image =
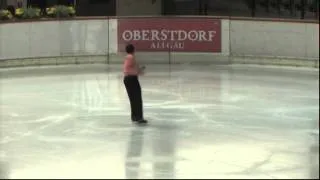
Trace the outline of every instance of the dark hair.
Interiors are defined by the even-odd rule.
[[[135,52],[135,48],[132,44],[128,44],[125,49],[127,50],[125,51],[129,54],[133,54]]]

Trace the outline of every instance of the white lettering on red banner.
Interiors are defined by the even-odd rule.
[[[138,19],[118,20],[118,37],[119,49],[123,51],[123,45],[129,43],[133,43],[139,51],[169,51],[167,50],[175,51],[212,52],[221,52],[221,24],[220,20],[212,19],[192,19],[188,20],[174,19],[150,19]]]
[[[127,30],[122,33],[122,38],[126,41],[169,41],[167,40],[174,41],[186,41],[184,40],[196,41],[200,42],[204,41],[208,42],[209,41],[213,41],[214,36],[215,38],[216,31],[203,31],[193,30],[189,31],[179,30],[167,30],[162,30]]]

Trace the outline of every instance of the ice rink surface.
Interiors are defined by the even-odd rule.
[[[319,71],[310,69],[279,68],[252,66],[223,66],[157,65],[147,66],[146,75],[140,78],[143,94],[145,116],[150,122],[148,126],[142,127],[131,124],[128,100],[123,84],[120,66],[94,65],[42,67],[26,68],[2,69],[0,83],[1,166],[0,175],[12,178],[251,178],[308,178],[317,175],[319,152],[314,151],[319,128]]]

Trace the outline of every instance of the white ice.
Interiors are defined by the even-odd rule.
[[[140,78],[143,94],[145,117],[151,122],[145,127],[139,127],[131,124],[128,100],[122,82],[120,67],[103,65],[65,66],[5,69],[0,71],[1,75],[0,103],[1,133],[0,143],[1,147],[1,173],[11,178],[251,178],[308,178],[319,172],[314,172],[314,160],[319,157],[319,153],[309,153],[317,140],[319,109],[319,71],[310,69],[280,68],[248,66],[192,66],[182,65],[162,66],[158,65],[148,66],[146,75]]]

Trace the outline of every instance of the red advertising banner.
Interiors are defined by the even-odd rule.
[[[163,51],[186,52],[221,52],[221,20],[217,19],[203,18],[130,18],[126,19],[118,19],[118,48],[120,52],[123,52],[126,44],[131,43],[135,45],[137,51],[148,52]]]

